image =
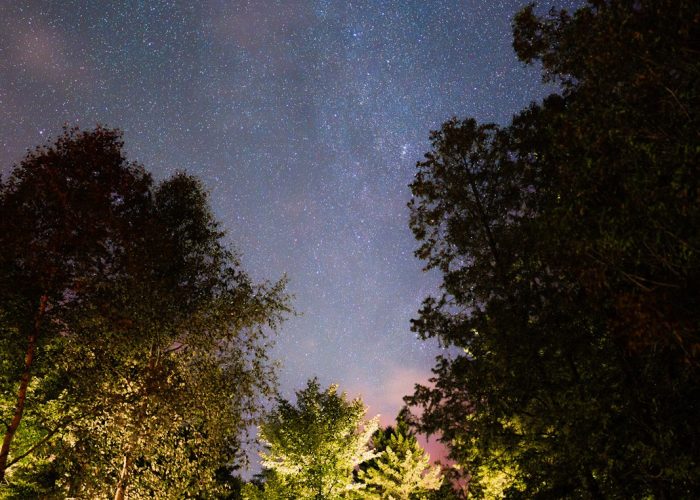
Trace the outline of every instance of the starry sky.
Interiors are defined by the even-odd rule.
[[[409,189],[416,163],[428,149],[428,133],[453,115],[504,124],[520,109],[551,91],[540,83],[539,71],[518,62],[511,48],[511,17],[528,0],[276,0],[135,0],[113,1],[89,0],[34,1],[2,0],[0,7],[0,167],[5,174],[29,149],[59,134],[63,123],[89,129],[98,123],[123,130],[128,158],[142,163],[161,180],[181,168],[200,177],[210,190],[212,206],[232,242],[242,254],[244,267],[257,281],[288,276],[296,310],[302,313],[283,324],[274,355],[281,360],[281,394],[288,398],[315,374],[324,385],[335,382],[350,395],[362,395],[371,415],[382,414],[382,423],[390,423],[415,383],[426,381],[440,346],[416,339],[408,324],[425,296],[435,291],[440,277],[423,271],[413,252],[417,245],[407,225]],[[572,8],[577,1],[539,2],[544,11],[553,5]]]

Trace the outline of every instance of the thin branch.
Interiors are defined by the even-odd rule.
[[[37,442],[32,446],[25,452],[9,461],[7,465],[8,468],[12,466],[32,453],[62,429],[77,419],[76,417],[60,423],[57,427],[47,433],[42,439]]]
[[[669,87],[664,85],[664,89],[672,96],[676,103],[688,119],[690,122],[692,119],[688,111],[685,107],[680,101],[675,93]]]
[[[187,349],[190,345],[184,342],[180,343],[181,342],[175,342],[172,347],[163,350],[163,354],[168,354],[180,351],[182,349]]]

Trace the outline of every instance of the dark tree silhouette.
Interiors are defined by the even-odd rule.
[[[463,349],[463,355],[438,359],[433,388],[420,387],[408,401],[425,409],[418,426],[424,431],[441,433],[454,459],[467,467],[474,496],[579,498],[635,497],[688,498],[700,489],[696,457],[700,455],[700,434],[695,423],[700,418],[699,339],[700,334],[698,160],[699,11],[695,2],[631,1],[593,1],[572,15],[562,11],[540,19],[529,6],[514,18],[515,47],[523,62],[542,61],[546,78],[562,82],[563,92],[519,113],[507,127],[453,119],[431,135],[432,149],[420,164],[412,187],[411,226],[421,245],[416,254],[443,273],[442,296],[426,299],[413,327],[420,334]]]
[[[3,476],[8,466],[29,462],[20,475],[31,478],[32,470],[53,478],[43,491],[73,496],[125,498],[127,491],[142,495],[160,495],[164,490],[190,495],[213,493],[218,468],[239,463],[241,432],[255,422],[260,396],[271,395],[275,370],[267,363],[268,327],[274,328],[288,308],[283,283],[253,285],[233,253],[222,244],[222,233],[210,210],[206,192],[196,178],[180,172],[156,186],[143,168],[124,159],[120,132],[99,128],[88,132],[68,130],[52,145],[35,150],[16,168],[0,192],[0,327],[3,333],[3,385],[18,387],[13,413],[7,421],[0,463]],[[18,452],[11,448],[27,410],[32,416]]]
[[[39,148],[29,154],[19,166],[14,169],[8,182],[2,185],[0,201],[0,297],[4,334],[13,337],[12,348],[23,353],[23,362],[15,367],[19,384],[12,416],[6,427],[0,457],[0,481],[3,479],[12,442],[22,420],[30,381],[36,360],[37,351],[51,336],[60,334],[61,313],[85,298],[85,290],[97,287],[99,281],[107,281],[116,272],[126,241],[133,238],[134,219],[141,217],[149,198],[151,179],[139,166],[127,162],[122,154],[120,136],[116,131],[99,128],[92,132],[81,133],[69,129],[52,146]]]

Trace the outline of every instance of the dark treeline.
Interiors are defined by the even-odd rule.
[[[419,334],[462,349],[463,355],[437,360],[433,388],[421,387],[406,401],[424,411],[415,424],[425,432],[439,432],[470,483],[470,495],[482,498],[697,498],[700,493],[700,246],[699,161],[700,5],[691,1],[637,0],[593,0],[575,13],[554,12],[539,18],[531,5],[514,18],[514,47],[521,61],[541,63],[546,80],[560,83],[564,91],[518,113],[506,127],[453,118],[431,135],[432,145],[412,183],[411,226],[421,245],[416,254],[443,273],[442,295],[426,299],[413,327]]]

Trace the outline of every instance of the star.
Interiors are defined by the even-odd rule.
[[[128,155],[162,179],[182,168],[200,177],[211,191],[211,203],[231,245],[240,250],[244,268],[257,280],[275,280],[286,274],[300,316],[291,318],[281,327],[273,357],[281,359],[281,393],[288,398],[316,374],[324,385],[336,382],[351,395],[361,395],[374,413],[393,419],[415,383],[426,382],[436,355],[444,352],[435,344],[419,340],[409,329],[423,298],[437,291],[438,276],[422,272],[422,264],[412,255],[417,245],[408,227],[409,185],[417,162],[429,147],[429,132],[454,115],[505,124],[513,113],[555,89],[541,85],[537,68],[523,67],[511,49],[510,21],[514,13],[529,1],[437,0],[432,2],[376,1],[317,1],[177,2],[163,0],[129,3],[95,0],[52,2],[7,0],[0,7],[0,136],[3,140],[0,161],[4,174],[32,147],[59,133],[63,124],[89,127],[98,123],[123,130]],[[572,8],[577,2],[561,2],[556,6]]]

